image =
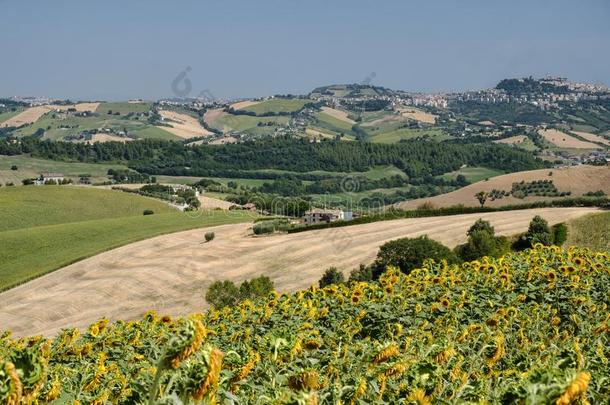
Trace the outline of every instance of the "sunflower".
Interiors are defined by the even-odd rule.
[[[169,340],[164,359],[165,364],[174,369],[178,368],[181,362],[198,350],[206,333],[206,332],[200,320],[187,320],[181,330]]]
[[[589,382],[591,378],[590,374],[586,372],[579,372],[567,387],[562,395],[556,400],[556,405],[568,405],[574,403],[576,399],[577,399],[587,391]]]
[[[382,363],[391,358],[399,354],[398,346],[394,343],[390,343],[384,347],[374,356],[373,361],[376,364]]]

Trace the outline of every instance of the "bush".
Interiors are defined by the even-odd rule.
[[[537,243],[541,243],[546,246],[553,244],[553,236],[549,227],[548,222],[541,217],[537,215],[531,221],[527,232],[526,237],[530,247]]]
[[[558,223],[560,224],[557,224],[552,227],[553,237],[553,242],[555,245],[560,246],[564,244],[567,239],[567,235],[568,231],[566,224],[562,223]]]
[[[206,301],[217,308],[221,308],[229,306],[234,306],[247,299],[251,300],[266,297],[273,291],[274,287],[273,282],[266,276],[261,276],[248,281],[244,281],[238,288],[233,282],[228,280],[222,281],[217,281],[211,284],[205,296]]]
[[[426,235],[415,238],[404,238],[390,241],[381,246],[374,264],[373,274],[373,278],[377,279],[388,266],[397,266],[403,273],[408,274],[413,269],[421,266],[426,258],[433,259],[438,262],[444,259],[451,263],[458,263],[459,259],[449,248],[436,241],[430,239]]]
[[[33,185],[34,183],[34,179],[23,179],[22,182],[23,185],[25,186],[29,185]],[[8,183],[7,184],[8,186]]]
[[[367,282],[373,280],[373,270],[371,266],[365,266],[364,264],[360,264],[359,268],[355,269],[351,271],[350,276],[348,280],[350,282]]]
[[[143,215],[153,215],[154,213],[154,211],[149,209],[146,209],[143,211]]]
[[[238,303],[239,299],[239,290],[233,282],[226,280],[224,281],[217,281],[211,284],[205,296],[207,302],[217,308],[222,308],[228,306],[232,306]]]
[[[215,237],[215,233],[213,232],[206,232],[204,236],[206,242],[208,242],[212,241]]]
[[[290,227],[289,221],[285,218],[279,218],[281,219],[265,220],[256,223],[253,227],[253,234],[258,235],[264,234],[273,233],[277,231],[284,231],[289,229]]]
[[[344,277],[343,273],[334,267],[329,267],[325,272],[322,277],[319,281],[319,287],[322,288],[332,284],[339,284],[344,282]]]
[[[12,165],[11,168],[12,171],[17,171],[18,169],[19,168],[15,165]]]
[[[247,299],[252,300],[268,296],[274,289],[273,283],[269,277],[265,276],[260,276],[249,281],[247,280],[242,283],[239,288],[239,300],[242,301]]]
[[[469,261],[478,259],[485,256],[496,257],[500,257],[507,253],[510,249],[510,245],[506,237],[496,237],[494,229],[488,221],[478,219],[467,232],[468,238],[467,243],[456,247],[454,251],[462,260]]]

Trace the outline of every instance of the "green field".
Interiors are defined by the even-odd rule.
[[[313,101],[309,99],[299,99],[297,98],[293,99],[276,98],[261,102],[251,106],[240,109],[246,111],[250,111],[260,115],[267,114],[271,112],[280,113],[289,113],[299,111],[308,103],[312,103]]]
[[[0,113],[0,123],[1,123],[17,115],[23,111],[23,109],[18,109],[15,111],[9,111],[2,113]]]
[[[173,134],[158,127],[154,126],[148,126],[141,128],[134,131],[138,138],[153,139],[178,140],[181,138]]]
[[[150,209],[157,213],[168,213],[177,211],[167,204],[159,200],[139,196],[134,194],[111,190],[88,187],[66,186],[29,186],[25,187],[3,187],[0,191],[0,232],[14,229],[76,222],[97,219],[103,219],[133,216],[141,216],[144,209]]]
[[[4,219],[0,224],[0,290],[6,289],[79,260],[125,244],[163,234],[201,227],[248,221],[254,219],[253,213],[238,211],[214,211],[183,213],[173,209],[161,201],[122,192],[98,189],[63,186],[0,188],[0,216]],[[142,215],[143,209],[152,209],[156,214],[146,216]]]
[[[586,247],[600,251],[610,251],[610,212],[589,215],[575,220],[568,223],[568,238],[564,246],[577,246]]]
[[[430,138],[436,141],[441,141],[451,139],[453,138],[441,130],[436,128],[424,129],[417,129],[401,128],[393,131],[376,133],[370,137],[371,142],[384,143],[396,143],[402,140],[406,140],[418,138]]]
[[[464,175],[469,182],[473,183],[490,178],[501,175],[505,174],[505,172],[498,170],[494,169],[490,169],[483,167],[465,167],[458,170],[451,172],[443,174],[441,177],[447,180],[455,179],[459,174]]]
[[[332,130],[336,132],[352,133],[352,127],[353,125],[348,122],[338,119],[328,114],[323,112],[318,112],[315,116],[317,120],[317,125],[322,127],[328,129]]]
[[[113,113],[118,112],[122,115],[133,113],[142,113],[147,112],[152,108],[152,103],[140,103],[118,102],[104,102],[99,105],[96,111],[99,115],[107,114],[110,109]]]
[[[72,163],[34,158],[24,155],[16,156],[0,156],[0,184],[4,184],[11,182],[17,185],[21,185],[22,179],[38,177],[42,172],[49,172],[60,173],[76,182],[81,174],[90,174],[92,182],[100,182],[108,180],[107,173],[108,169],[128,169],[124,165],[109,164]],[[10,169],[14,165],[18,166],[18,170],[14,171]]]
[[[282,116],[272,117],[257,117],[245,115],[240,115],[224,114],[216,120],[211,126],[224,132],[238,131],[256,135],[271,135],[278,127],[287,125],[291,121],[289,117]],[[269,123],[272,122],[276,125],[266,126],[259,126],[259,123]]]

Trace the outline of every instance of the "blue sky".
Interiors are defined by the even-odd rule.
[[[281,93],[306,93],[318,85],[361,82],[375,71],[373,84],[412,91],[446,91],[491,87],[502,77],[563,75],[575,80],[610,83],[610,0],[555,1],[535,0],[453,0],[401,1],[319,0],[169,1],[143,0],[120,1],[46,0],[0,0],[0,95],[35,95],[79,99],[124,99],[138,97],[149,99],[172,96],[172,81],[188,67],[193,97],[207,88],[215,97],[250,97]]]

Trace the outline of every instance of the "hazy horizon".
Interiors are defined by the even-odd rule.
[[[523,0],[499,4],[478,0],[461,2],[443,1],[386,2],[378,4],[360,1],[289,3],[274,0],[257,3],[242,1],[184,1],[179,4],[151,1],[89,3],[70,0],[59,2],[0,0],[0,44],[4,52],[0,82],[0,96],[26,95],[89,100],[157,99],[181,95],[186,91],[179,75],[184,71],[192,86],[185,96],[195,97],[204,90],[219,98],[259,97],[275,94],[304,94],[321,85],[369,82],[374,85],[409,91],[436,92],[487,88],[508,77],[559,75],[577,81],[609,84],[610,58],[610,3],[602,0],[592,0],[575,3],[563,0],[527,2]]]

